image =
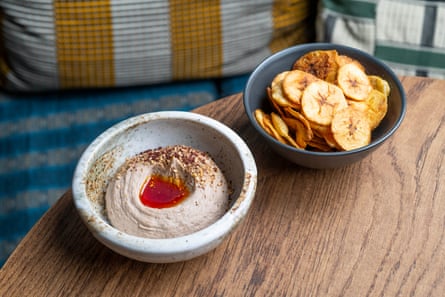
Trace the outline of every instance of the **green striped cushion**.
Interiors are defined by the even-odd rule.
[[[374,0],[351,1],[347,0],[322,0],[317,35],[319,41],[338,43],[353,46],[364,50],[383,60],[400,75],[411,75],[426,76],[438,78],[445,78],[445,1],[382,0],[378,1]]]
[[[250,0],[212,0],[208,1],[160,0],[130,0],[122,1],[100,0],[0,0],[0,30],[0,82],[5,88],[24,90],[124,86],[176,81],[181,80],[226,77],[250,72],[265,57],[276,51],[294,44],[305,42],[314,39],[313,20],[316,2],[309,0]]]

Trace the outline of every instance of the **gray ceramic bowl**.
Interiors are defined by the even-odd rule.
[[[73,200],[81,218],[95,237],[106,246],[118,253],[133,259],[146,262],[161,263],[184,261],[201,255],[215,248],[242,221],[251,205],[255,194],[257,178],[257,170],[254,158],[246,144],[233,130],[214,119],[190,112],[166,111],[139,115],[123,121],[108,129],[94,140],[85,151],[78,162],[73,179]],[[210,154],[221,169],[232,187],[231,206],[221,218],[209,226],[194,233],[178,237],[161,239],[144,238],[130,235],[114,228],[109,222],[105,213],[104,192],[109,180],[126,159],[148,149],[177,144],[190,146]]]
[[[320,43],[311,43],[288,48],[272,55],[259,64],[249,77],[244,91],[243,100],[246,113],[253,126],[278,154],[299,165],[312,168],[332,168],[345,166],[362,159],[373,151],[389,138],[399,127],[406,113],[406,102],[404,90],[398,78],[392,70],[386,65],[374,57],[358,49],[340,45]],[[298,149],[281,143],[265,132],[257,122],[254,115],[254,111],[259,108],[267,112],[271,110],[267,97],[266,89],[277,74],[290,69],[296,60],[305,53],[315,50],[327,50],[335,49],[341,54],[347,55],[358,60],[366,67],[367,73],[381,76],[389,83],[391,91],[388,101],[388,112],[378,128],[373,131],[371,144],[354,150],[337,152],[318,152]]]

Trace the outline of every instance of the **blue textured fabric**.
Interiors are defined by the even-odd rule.
[[[251,74],[245,74],[243,75],[235,76],[223,79],[220,83],[219,86],[219,95],[220,97],[224,97],[238,93],[243,91],[248,79],[250,75]]]
[[[0,268],[15,247],[31,228],[57,199],[71,186],[72,176],[79,157],[88,144],[102,132],[114,124],[128,117],[143,113],[164,110],[190,110],[219,98],[243,91],[248,75],[219,80],[209,80],[141,87],[113,89],[13,95],[0,92]]]

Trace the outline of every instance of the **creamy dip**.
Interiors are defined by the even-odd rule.
[[[229,186],[221,170],[208,154],[187,146],[178,145],[148,150],[128,159],[117,172],[108,185],[105,197],[106,212],[111,224],[116,228],[126,233],[142,237],[155,238],[166,238],[186,235],[207,227],[221,217],[228,208],[229,200]],[[150,195],[164,196],[169,201],[150,203]],[[178,197],[167,197],[174,194]]]

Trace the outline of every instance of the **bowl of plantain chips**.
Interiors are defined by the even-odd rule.
[[[246,84],[243,95],[243,101],[246,113],[253,126],[277,154],[298,165],[311,168],[333,168],[346,166],[361,160],[379,147],[393,135],[402,123],[406,112],[406,96],[402,85],[396,74],[384,62],[361,50],[343,45],[320,43],[312,43],[294,46],[273,54],[258,65],[251,74]]]

